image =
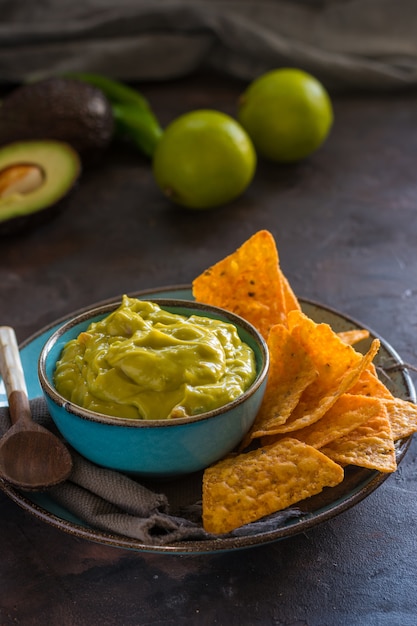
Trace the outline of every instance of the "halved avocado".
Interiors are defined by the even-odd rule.
[[[0,234],[8,234],[22,229],[47,216],[69,192],[80,175],[81,169],[80,157],[72,147],[65,143],[51,140],[12,143],[0,149]]]

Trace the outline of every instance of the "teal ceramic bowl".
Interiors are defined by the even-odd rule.
[[[255,354],[257,375],[249,389],[237,399],[218,409],[191,417],[155,420],[136,420],[106,416],[73,404],[58,393],[53,384],[53,377],[57,361],[65,344],[87,328],[91,322],[98,321],[116,309],[120,303],[113,303],[85,310],[61,326],[48,340],[41,351],[38,364],[39,379],[52,419],[67,442],[82,455],[98,465],[138,476],[165,477],[187,474],[203,469],[223,457],[236,447],[252,425],[264,394],[269,366],[268,348],[256,329],[240,317],[218,308],[187,301],[167,299],[153,299],[162,308],[185,316],[196,315],[212,317],[233,324],[237,329],[240,338],[252,348]]]

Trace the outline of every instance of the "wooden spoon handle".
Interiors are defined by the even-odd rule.
[[[25,379],[18,346],[15,333],[11,327],[5,326],[0,326],[0,373],[3,379],[9,403],[9,410],[12,423],[15,423],[20,418],[27,419],[31,419],[30,410]]]

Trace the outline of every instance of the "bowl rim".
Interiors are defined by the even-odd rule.
[[[242,404],[257,391],[264,382],[268,375],[270,363],[270,356],[266,341],[257,329],[245,319],[237,314],[216,306],[195,301],[178,298],[136,298],[145,301],[149,301],[162,307],[179,307],[204,312],[208,312],[227,321],[252,336],[259,349],[261,360],[261,365],[255,379],[245,392],[230,402],[215,409],[192,416],[170,419],[151,420],[126,418],[102,414],[80,406],[67,399],[57,391],[46,373],[46,364],[49,353],[58,340],[69,330],[78,324],[100,315],[105,315],[117,309],[122,302],[123,295],[117,301],[86,307],[73,317],[62,324],[48,339],[42,348],[38,361],[38,378],[43,392],[47,397],[61,408],[79,418],[106,426],[121,426],[129,428],[163,428],[196,423],[210,419],[230,411]]]

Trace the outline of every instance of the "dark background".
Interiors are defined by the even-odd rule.
[[[207,212],[186,211],[169,204],[155,185],[148,160],[127,146],[113,145],[96,168],[86,170],[64,209],[48,222],[33,230],[0,240],[0,321],[15,327],[20,342],[50,322],[78,308],[109,297],[150,287],[190,282],[201,271],[235,249],[254,232],[265,227],[275,235],[283,269],[297,295],[323,302],[365,323],[390,342],[406,362],[417,364],[416,324],[417,320],[417,93],[402,91],[395,93],[334,95],[335,124],[327,143],[314,155],[293,167],[260,162],[254,182],[243,196],[227,207]],[[388,478],[379,489],[355,507],[307,533],[271,545],[238,552],[198,556],[173,556],[131,552],[95,544],[68,535],[34,518],[0,494],[0,624],[119,625],[157,626],[195,624],[301,626],[414,626],[417,622],[417,460],[415,440],[397,472]],[[164,125],[184,111],[199,108],[215,108],[234,115],[244,82],[216,74],[198,74],[180,80],[138,85]]]

